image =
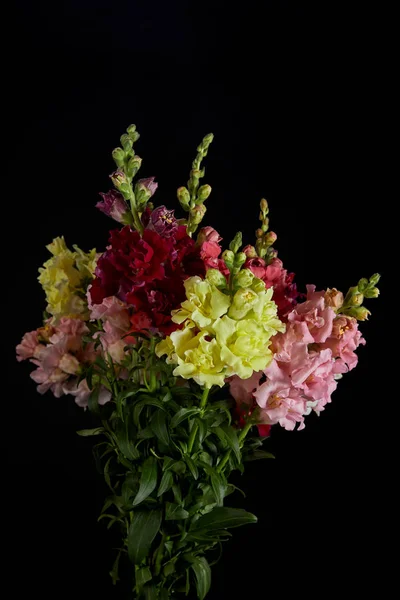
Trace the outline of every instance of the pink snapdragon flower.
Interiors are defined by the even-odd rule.
[[[331,334],[322,346],[331,350],[333,357],[337,359],[335,362],[335,367],[338,372],[344,373],[351,370],[357,365],[358,358],[354,351],[361,345],[365,345],[366,342],[358,328],[358,323],[356,319],[343,315],[339,315],[334,320]]]
[[[20,344],[18,344],[16,348],[17,356],[17,360],[20,362],[27,359],[34,358],[39,358],[41,351],[44,350],[45,346],[39,342],[38,331],[37,330],[25,333],[22,339]]]
[[[125,356],[125,347],[130,343],[134,342],[133,336],[127,336],[131,328],[131,323],[129,311],[129,306],[114,296],[110,296],[103,299],[102,303],[92,307],[91,314],[91,319],[101,319],[103,322],[103,332],[98,332],[93,336],[100,339],[103,351],[111,356],[114,361],[118,363],[122,362]]]
[[[211,269],[217,269],[222,272],[225,276],[229,276],[229,270],[223,260],[219,258],[222,250],[220,243],[219,243],[222,239],[216,230],[210,226],[201,228],[197,236],[196,245],[200,250],[200,257],[204,263],[206,270]]]
[[[117,190],[111,190],[106,193],[100,193],[102,200],[97,203],[96,206],[99,210],[116,221],[122,224],[126,224],[129,223],[131,217],[129,209],[122,195]]]

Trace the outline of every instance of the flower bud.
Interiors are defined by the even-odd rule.
[[[264,233],[266,233],[268,231],[269,223],[269,219],[270,218],[266,217],[262,219],[262,223],[261,228]]]
[[[260,228],[259,227],[256,231],[256,237],[260,239],[261,238],[263,237],[264,233],[264,231]]]
[[[189,210],[190,196],[189,192],[186,187],[183,186],[177,189],[177,197],[183,209],[187,211]]]
[[[149,191],[150,192],[150,196],[153,196],[156,191],[158,187],[158,183],[155,180],[155,176],[147,178],[140,179],[137,183],[145,186]]]
[[[247,258],[254,258],[258,256],[258,255],[255,248],[251,245],[248,245],[243,248],[243,252],[246,254]]]
[[[252,284],[254,279],[254,274],[248,269],[242,269],[235,275],[234,280],[234,286],[242,288],[246,288],[251,287]]]
[[[127,167],[127,173],[130,178],[133,178],[136,174],[140,168],[142,163],[142,159],[139,156],[135,155],[129,161]]]
[[[128,180],[124,172],[120,170],[118,170],[113,173],[110,176],[111,179],[116,188],[119,189],[121,185],[128,183]]]
[[[379,289],[375,287],[368,289],[364,292],[364,296],[369,299],[378,297],[380,293]]]
[[[364,278],[363,278],[361,279],[360,279],[357,286],[360,292],[364,292],[364,291],[368,286],[368,279]]]
[[[225,263],[229,270],[230,269],[234,266],[233,265],[234,260],[235,256],[234,253],[230,250],[226,250],[222,253],[221,257],[222,259]]]
[[[369,315],[371,314],[369,310],[362,306],[358,307],[353,307],[346,310],[346,315],[356,318],[358,320],[363,321],[367,320]]]
[[[370,277],[369,284],[373,286],[376,286],[380,279],[380,274],[377,273]]]
[[[125,153],[123,149],[119,147],[116,147],[112,152],[112,156],[118,168],[122,167],[124,165]]]
[[[198,204],[193,207],[190,211],[190,216],[192,224],[197,225],[201,222],[204,216],[207,209],[206,209],[205,205],[201,204]]]
[[[331,288],[328,288],[324,295],[326,305],[334,309],[338,309],[339,308],[343,305],[344,299],[343,293],[335,288],[329,289]]]
[[[227,284],[225,276],[218,270],[216,269],[208,269],[206,274],[206,278],[208,282],[218,288],[225,288]]]
[[[197,199],[199,202],[203,202],[210,196],[211,192],[211,186],[206,184],[206,185],[201,186],[198,191],[197,198]]]
[[[128,134],[123,134],[120,138],[121,144],[125,152],[129,152],[132,150],[133,142],[131,138]]]
[[[146,205],[151,196],[151,192],[143,183],[137,182],[134,189],[136,204],[137,210],[142,213]]]
[[[352,306],[360,307],[364,299],[364,295],[360,293],[355,293],[357,294],[353,294],[351,298],[349,304]]]
[[[231,242],[229,246],[229,248],[232,252],[236,254],[240,248],[242,244],[242,234],[241,232],[237,232],[234,238]]]
[[[107,193],[101,193],[102,201],[100,201],[95,205],[98,209],[108,216],[123,224],[132,224],[132,215],[127,206],[121,194],[114,190],[112,190]]]
[[[235,266],[240,266],[244,264],[247,259],[247,257],[245,253],[244,252],[240,252],[235,255],[235,257],[234,262]]]
[[[132,125],[128,126],[127,130],[126,130],[128,134],[132,134],[136,132],[136,125],[134,124],[130,124]]]
[[[265,243],[267,246],[271,246],[272,245],[276,242],[277,238],[277,234],[275,232],[271,231],[265,236]]]
[[[254,277],[251,287],[251,289],[257,293],[264,292],[266,288],[265,283],[260,279],[256,277]]]
[[[265,214],[267,214],[269,209],[268,208],[268,203],[266,199],[264,198],[262,198],[260,202],[260,207],[261,211]]]
[[[212,142],[214,138],[214,134],[213,133],[209,133],[204,137],[202,141],[202,145],[205,147],[208,147]]]

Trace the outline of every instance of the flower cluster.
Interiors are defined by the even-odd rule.
[[[286,331],[275,336],[272,343],[274,358],[270,365],[260,373],[255,374],[251,382],[243,382],[237,378],[231,382],[231,392],[239,405],[251,406],[254,410],[254,399],[258,407],[257,418],[260,423],[272,425],[278,423],[291,431],[299,422],[299,429],[304,428],[304,417],[313,410],[318,413],[331,401],[331,394],[336,389],[338,376],[352,369],[357,365],[356,348],[365,342],[358,329],[358,322],[352,317],[337,315],[329,304],[330,295],[326,292],[316,292],[314,286],[307,286],[307,299],[289,313]]]
[[[241,271],[241,277],[236,277],[237,290],[232,294],[224,292],[211,283],[214,271],[209,269],[205,281],[199,277],[192,277],[185,281],[186,300],[181,304],[181,308],[173,312],[172,320],[184,327],[174,332],[157,346],[156,352],[159,357],[166,354],[168,363],[177,364],[173,374],[187,379],[192,378],[200,385],[208,387],[215,385],[223,386],[226,378],[235,375],[244,380],[252,376],[253,372],[265,368],[273,356],[269,347],[271,338],[279,331],[284,331],[284,325],[278,320],[276,306],[272,299],[272,289],[266,290],[265,285],[248,270]]]
[[[68,250],[63,237],[57,237],[47,247],[53,256],[39,270],[39,280],[46,294],[47,305],[46,309],[49,314],[57,318],[65,316],[73,318],[87,318],[87,305],[85,295],[87,286],[93,277],[96,264],[97,256],[94,249],[87,254],[74,245],[74,251]]]

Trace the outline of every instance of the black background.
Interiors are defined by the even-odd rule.
[[[38,268],[48,257],[44,246],[59,234],[84,248],[104,248],[112,222],[94,208],[98,191],[107,191],[113,164],[110,154],[128,124],[135,122],[142,136],[136,150],[143,158],[141,177],[155,175],[160,185],[154,200],[177,208],[176,187],[185,184],[197,143],[211,130],[216,136],[206,161],[206,182],[212,186],[205,223],[214,225],[228,242],[240,228],[247,244],[252,242],[261,196],[270,202],[272,229],[278,233],[279,254],[302,290],[307,283],[344,289],[376,271],[383,273],[382,298],[371,302],[372,318],[362,326],[368,345],[360,350],[360,365],[341,382],[333,402],[319,418],[308,417],[306,430],[296,433],[275,428],[268,445],[278,459],[251,465],[239,481],[248,498],[232,500],[259,515],[259,525],[236,531],[215,571],[210,599],[305,594],[312,598],[349,594],[358,597],[370,592],[386,598],[391,565],[385,538],[393,526],[390,507],[395,478],[389,466],[388,433],[391,411],[386,405],[396,397],[395,388],[382,392],[383,350],[388,311],[383,310],[384,296],[391,294],[385,248],[393,198],[388,183],[392,169],[393,70],[389,12],[324,3],[286,2],[231,3],[207,2],[107,2],[85,1],[14,3],[2,25],[6,47],[3,71],[3,142],[8,159],[3,190],[3,272],[5,277],[3,323],[6,333],[2,441],[3,549],[8,558],[3,585],[12,585],[6,597],[17,598],[36,593],[45,599],[71,594],[76,598],[129,598],[124,586],[113,589],[108,575],[115,539],[96,521],[106,489],[94,470],[90,441],[77,437],[75,430],[90,425],[91,417],[76,407],[72,399],[37,395],[28,364],[16,365],[13,349],[25,331],[38,327],[45,300],[36,279]]]

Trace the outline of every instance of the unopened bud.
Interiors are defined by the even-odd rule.
[[[128,152],[132,150],[133,142],[131,138],[128,134],[123,134],[120,139],[121,143],[122,146],[125,152]]]
[[[139,156],[135,155],[129,160],[127,168],[127,172],[129,177],[132,178],[134,177],[140,168],[142,163],[142,159]]]
[[[268,213],[268,204],[266,199],[264,197],[260,202],[260,208],[263,213],[266,214]]]
[[[260,228],[256,230],[256,237],[258,238],[262,238],[264,234],[264,231]]]
[[[246,254],[247,258],[254,258],[258,256],[258,255],[255,248],[251,245],[248,245],[243,248],[243,252]]]
[[[343,293],[335,288],[329,289],[331,288],[328,288],[324,295],[326,305],[334,309],[338,309],[339,308],[343,305],[344,299]]]
[[[177,197],[181,205],[184,210],[189,210],[190,196],[189,192],[186,187],[183,186],[177,189]]]
[[[261,228],[264,233],[268,231],[269,223],[269,219],[270,218],[266,217],[262,219],[262,223]]]
[[[233,265],[234,260],[235,256],[234,253],[230,250],[225,250],[222,254],[221,258],[223,259],[229,270],[230,269],[234,266]]]
[[[353,307],[346,310],[346,314],[349,316],[356,318],[358,320],[363,321],[367,320],[369,315],[371,314],[369,310],[362,306],[358,306],[360,307]]]
[[[206,274],[206,278],[209,282],[211,284],[218,288],[222,288],[226,287],[227,284],[225,276],[218,270],[216,269],[208,269]]]
[[[146,205],[152,194],[149,188],[145,184],[138,182],[135,186],[134,193],[135,191],[135,196],[137,209],[141,212],[143,211]]]
[[[211,186],[206,184],[206,185],[201,186],[198,191],[197,198],[197,199],[199,202],[203,202],[210,196],[211,192]]]
[[[247,288],[251,286],[254,279],[254,274],[248,269],[242,269],[235,275],[234,280],[234,286],[236,287]]]
[[[376,286],[380,279],[380,274],[377,273],[370,277],[369,284],[373,286]]]
[[[126,176],[124,172],[120,170],[116,171],[110,175],[110,177],[113,183],[117,189],[120,189],[121,185],[128,183],[127,177]]]
[[[267,233],[267,234],[265,237],[265,243],[267,246],[271,246],[272,245],[276,242],[277,238],[277,234],[275,232],[271,231]]]
[[[367,289],[364,293],[364,296],[369,299],[373,298],[377,298],[379,296],[380,292],[378,288],[374,287],[374,288]]]
[[[350,299],[350,300],[349,304],[352,306],[358,307],[362,304],[364,299],[364,295],[360,293],[356,293],[355,295],[354,293]]]
[[[136,125],[134,124],[130,124],[132,125],[128,126],[127,131],[128,134],[132,134],[136,132]]]
[[[361,279],[360,279],[357,286],[360,292],[364,292],[364,291],[368,286],[368,279],[364,278],[363,278]]]
[[[195,225],[198,225],[202,220],[204,216],[207,209],[206,208],[204,204],[198,204],[193,207],[190,211],[191,222]]]
[[[234,238],[229,245],[229,249],[234,253],[236,254],[240,248],[242,244],[242,234],[241,232],[237,232]]]
[[[116,147],[112,152],[112,156],[117,166],[118,167],[122,167],[124,163],[125,155],[125,153],[123,149],[119,147]]]
[[[246,262],[247,258],[246,254],[244,252],[240,252],[235,255],[235,257],[234,262],[235,266],[241,266]]]
[[[204,146],[208,147],[212,142],[214,138],[214,134],[213,133],[209,133],[203,138],[202,143]]]

